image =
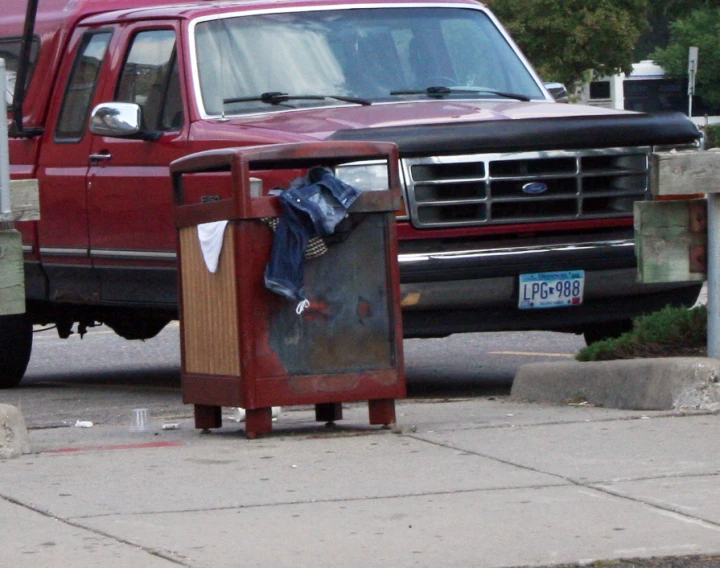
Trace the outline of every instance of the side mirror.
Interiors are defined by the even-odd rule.
[[[146,140],[157,140],[163,133],[144,130],[142,126],[142,110],[140,106],[134,103],[114,102],[100,104],[94,108],[91,114],[89,129],[94,134],[102,136],[121,138],[134,138]]]
[[[90,130],[93,134],[112,137],[130,137],[141,133],[142,113],[140,106],[132,103],[111,102],[100,104],[93,109],[90,120]]]
[[[569,96],[566,87],[562,83],[552,82],[543,83],[545,87],[553,97],[556,102],[565,103],[569,103]]]

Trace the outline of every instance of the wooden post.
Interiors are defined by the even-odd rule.
[[[635,246],[638,270],[638,281],[644,283],[656,283],[690,281],[705,281],[707,269],[707,207],[705,199],[648,202],[636,202],[634,218],[635,230]]]
[[[24,278],[22,246],[20,232],[12,230],[0,230],[0,316],[23,313],[25,312]]]
[[[19,180],[9,182],[9,213],[0,213],[0,316],[16,314],[25,312],[25,297],[22,240],[20,232],[14,229],[14,222],[39,220],[39,197],[37,180]]]
[[[13,222],[39,219],[39,197],[37,180],[10,181],[10,173],[7,123],[4,119],[0,124],[0,316],[25,313],[25,298],[22,241],[21,234],[13,228]],[[4,96],[6,89],[5,64],[3,59],[0,59],[0,96]]]
[[[720,150],[713,149],[708,151],[698,151],[664,152],[651,154],[651,189],[653,194],[657,196],[683,196],[720,192]]]
[[[709,357],[720,358],[720,275],[720,151],[713,150],[705,152],[666,152],[651,154],[651,189],[655,196],[686,196],[706,193],[706,229],[697,211],[692,213],[690,200],[675,202],[683,204],[672,207],[673,202],[636,203],[636,245],[639,273],[657,281],[673,281],[693,279],[690,267],[701,268],[705,256],[708,286],[708,328],[707,349]],[[643,232],[647,233],[648,219],[655,221],[662,217],[666,220],[663,231],[655,222],[656,231],[647,242],[643,242]],[[662,242],[666,257],[649,253]],[[702,251],[704,244],[701,236],[706,234],[706,255]],[[667,265],[664,271],[658,266],[662,261]]]
[[[35,221],[40,219],[39,197],[38,179],[26,179],[24,180],[11,180],[9,184],[10,211],[4,214],[0,213],[0,223],[5,222],[12,222]]]

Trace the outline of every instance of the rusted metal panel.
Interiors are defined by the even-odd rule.
[[[238,375],[229,376],[204,374],[197,374],[184,371],[182,377],[182,392],[183,402],[204,405],[214,405],[222,407],[245,407],[242,393],[242,382]]]
[[[305,261],[305,286],[310,306],[299,315],[295,312],[295,303],[283,302],[271,317],[269,343],[287,372],[293,374],[353,372],[391,368],[394,364],[392,347],[391,309],[386,281],[387,268],[385,256],[386,230],[386,217],[378,214],[365,216],[342,243],[330,246],[326,255]]]

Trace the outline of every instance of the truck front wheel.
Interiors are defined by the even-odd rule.
[[[18,386],[24,375],[31,356],[33,330],[30,320],[25,313],[16,315],[0,316],[0,388],[10,388]]]

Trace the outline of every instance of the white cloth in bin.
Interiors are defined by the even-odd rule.
[[[203,256],[209,272],[214,273],[216,272],[222,248],[225,228],[227,227],[228,220],[200,224],[196,227]]]

